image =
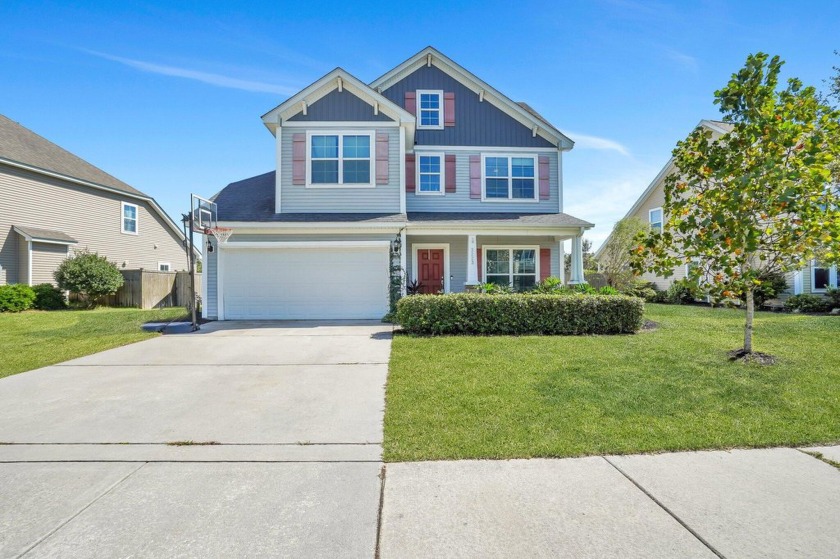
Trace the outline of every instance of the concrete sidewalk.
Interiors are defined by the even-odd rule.
[[[840,470],[796,449],[764,449],[551,460],[472,461],[387,464],[380,541],[381,557],[545,557],[610,558],[840,558]],[[826,457],[840,455],[840,447],[818,448]]]

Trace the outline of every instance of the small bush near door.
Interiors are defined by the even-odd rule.
[[[396,319],[404,330],[410,333],[428,335],[470,334],[475,335],[524,335],[528,334],[551,335],[618,334],[637,332],[642,325],[644,305],[643,299],[619,295],[536,295],[528,294],[487,296],[480,294],[448,294],[444,295],[419,295],[404,297],[397,304]]]
[[[67,303],[63,292],[51,284],[45,283],[33,287],[36,297],[34,303],[34,308],[41,310],[57,310],[67,308]]]
[[[32,308],[36,298],[35,292],[30,286],[23,284],[9,284],[0,286],[0,312],[20,312]]]

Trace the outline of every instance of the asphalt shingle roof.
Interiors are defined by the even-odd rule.
[[[489,212],[410,212],[406,215],[398,213],[388,214],[353,213],[275,213],[275,171],[267,173],[229,184],[213,198],[218,207],[218,220],[232,222],[294,222],[307,223],[328,222],[405,223],[411,224],[462,225],[503,222],[512,225],[557,226],[562,227],[590,227],[594,225],[564,213],[544,213],[540,214]]]
[[[77,243],[77,241],[65,233],[60,231],[38,228],[14,225],[15,229],[20,232],[36,241],[41,240],[54,241],[72,243]]]
[[[0,114],[0,160],[4,159],[107,187],[134,195],[146,197],[143,193],[80,158],[19,124]]]

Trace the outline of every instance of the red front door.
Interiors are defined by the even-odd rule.
[[[420,285],[420,292],[424,294],[436,294],[444,290],[444,268],[443,264],[444,254],[444,249],[418,249],[418,281]]]

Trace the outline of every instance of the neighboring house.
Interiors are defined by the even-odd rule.
[[[153,199],[4,116],[0,115],[0,284],[13,283],[35,284],[54,283],[53,271],[75,249],[86,249],[103,255],[123,269],[179,270],[188,267],[181,231]]]
[[[523,102],[517,104],[433,48],[427,48],[367,85],[339,67],[261,117],[276,140],[276,171],[232,183],[216,195],[219,225],[235,229],[230,240],[206,254],[205,310],[208,317],[222,319],[275,318],[381,318],[388,310],[390,246],[401,246],[400,265],[424,293],[462,292],[482,282],[501,283],[525,290],[549,275],[562,277],[563,241],[572,240],[572,282],[583,282],[581,236],[593,224],[563,213],[562,157],[574,143]]]
[[[665,200],[664,191],[665,178],[677,171],[672,158],[654,179],[624,217],[636,217],[649,224],[650,228],[661,228],[665,218],[662,208]],[[805,270],[788,273],[788,294],[813,293],[825,293],[828,287],[838,287],[837,267],[824,267],[813,261]],[[642,279],[654,283],[659,290],[666,290],[674,282],[685,278],[688,270],[687,265],[674,269],[673,275],[667,278],[648,273],[641,275]],[[698,125],[710,130],[714,139],[718,138],[732,130],[732,124],[711,120],[702,120]],[[602,248],[608,242],[609,236],[595,254],[596,261]]]

